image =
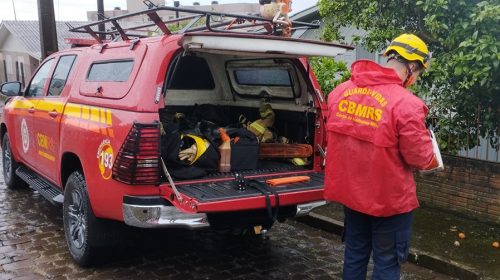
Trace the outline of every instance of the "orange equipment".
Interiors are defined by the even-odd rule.
[[[259,152],[259,158],[306,158],[311,156],[313,152],[312,146],[308,144],[293,144],[271,143],[260,143]]]
[[[291,28],[292,24],[287,14],[292,11],[292,0],[275,0],[271,3],[262,5],[260,10],[261,12],[261,16],[267,19],[271,19],[275,25],[281,26],[284,37],[291,37]]]
[[[266,180],[266,183],[272,186],[277,186],[295,183],[301,182],[305,182],[310,180],[310,177],[308,176],[292,176],[290,177],[286,177],[271,179]]]

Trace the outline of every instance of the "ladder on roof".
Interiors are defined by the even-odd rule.
[[[278,25],[274,24],[272,20],[263,18],[259,16],[238,14],[223,13],[201,10],[180,8],[176,7],[153,7],[147,10],[123,15],[98,21],[77,27],[70,27],[70,31],[80,33],[87,33],[100,43],[104,43],[99,35],[104,35],[112,40],[119,37],[123,40],[129,40],[132,38],[141,38],[151,36],[159,30],[163,35],[180,34],[199,31],[222,32],[269,35],[278,35],[282,33],[281,29]],[[292,30],[303,29],[315,29],[319,28],[319,24],[306,23],[302,22],[292,21]],[[185,14],[181,17],[164,21],[157,13],[162,11],[172,11]],[[152,23],[147,23],[128,26],[129,23],[134,22],[129,20],[141,15],[147,15]],[[100,24],[105,24],[111,28],[106,31],[100,31],[96,30]],[[178,30],[173,31],[172,27],[182,22],[186,24]]]

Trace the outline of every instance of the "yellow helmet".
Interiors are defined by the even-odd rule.
[[[390,51],[396,51],[400,56],[409,61],[419,61],[424,68],[428,68],[429,58],[430,60],[430,54],[427,46],[424,41],[415,35],[411,34],[402,34],[394,39],[384,52],[384,56],[387,56]]]
[[[181,139],[189,138],[192,141],[187,141],[189,142],[189,146],[193,143],[193,141],[196,146],[195,155],[190,162],[190,164],[192,164],[198,160],[205,152],[210,144],[209,145],[208,141],[198,136],[190,134],[183,134],[182,136],[181,134]]]

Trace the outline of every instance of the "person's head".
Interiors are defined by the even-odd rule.
[[[407,87],[413,84],[417,79],[421,72],[423,72],[428,67],[430,56],[427,46],[424,41],[415,35],[411,34],[402,34],[394,39],[384,52],[384,56],[388,57],[387,66],[394,69],[403,81],[403,86]]]

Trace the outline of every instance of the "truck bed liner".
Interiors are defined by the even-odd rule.
[[[200,202],[209,202],[258,196],[263,195],[261,192],[254,188],[248,187],[242,191],[235,189],[235,180],[230,180],[231,181],[213,182],[192,184],[177,186],[178,190],[182,193],[196,199]],[[282,193],[309,190],[323,188],[324,182],[324,172],[305,172],[292,175],[295,176],[299,176],[303,175],[308,176],[311,178],[309,182],[296,183],[288,185],[279,186],[274,188],[278,193]],[[284,177],[291,175],[277,175],[256,179],[260,182],[264,182],[266,179]]]

